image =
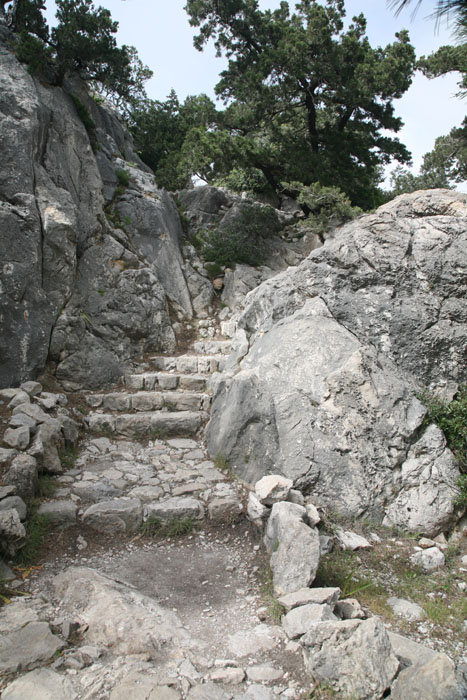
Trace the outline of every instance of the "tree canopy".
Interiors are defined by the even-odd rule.
[[[203,175],[208,178],[226,175],[232,166],[259,171],[272,190],[279,191],[283,180],[298,180],[308,185],[317,180],[326,185],[337,185],[347,193],[355,204],[371,206],[374,202],[380,167],[393,159],[408,163],[411,155],[398,139],[386,134],[400,130],[401,120],[395,117],[392,101],[408,90],[415,65],[415,54],[405,30],[396,35],[396,41],[384,48],[372,48],[366,36],[366,20],[361,14],[344,30],[344,0],[328,0],[322,5],[310,0],[301,0],[292,14],[287,3],[283,1],[278,10],[260,11],[257,0],[226,0],[222,1],[188,0],[186,7],[192,25],[200,29],[193,43],[200,51],[209,39],[214,41],[218,54],[225,54],[230,61],[215,90],[228,107],[220,114],[215,129],[197,136],[198,161],[211,169]]]
[[[39,73],[48,73],[60,85],[68,72],[78,73],[84,80],[92,83],[95,88],[115,101],[120,107],[132,100],[145,98],[144,83],[153,73],[139,61],[135,47],[124,46],[118,48],[115,36],[119,25],[112,19],[109,10],[101,7],[95,8],[91,0],[56,0],[57,10],[57,25],[50,30],[42,13],[45,8],[43,0],[14,0],[8,15],[9,26],[17,37],[17,50],[19,58],[29,64],[31,71]]]

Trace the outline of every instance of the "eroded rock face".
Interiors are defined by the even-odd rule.
[[[3,33],[0,43],[0,151],[3,157],[0,172],[0,319],[0,386],[14,386],[37,375],[50,357],[57,365],[57,377],[66,389],[97,388],[113,383],[122,375],[129,358],[144,351],[173,351],[175,340],[168,305],[178,319],[191,318],[193,310],[180,249],[182,231],[177,210],[169,195],[155,187],[153,175],[136,154],[130,137],[116,113],[108,106],[97,105],[88,95],[83,82],[69,78],[63,89],[44,85],[32,78],[7,47],[8,33]],[[85,108],[96,127],[88,133],[78,114],[76,100]],[[206,280],[191,269],[191,288],[199,287]],[[206,294],[196,302],[198,312],[209,300]]]
[[[382,521],[388,508],[391,522],[435,534],[455,519],[454,486],[459,473],[450,453],[438,439],[435,427],[421,436],[425,408],[415,396],[421,385],[451,390],[466,377],[462,357],[467,346],[466,305],[466,195],[439,190],[401,196],[377,211],[347,225],[297,267],[274,276],[248,295],[233,348],[241,341],[243,350],[227,362],[228,371],[217,384],[207,436],[210,453],[224,455],[236,473],[252,484],[266,473],[281,473],[336,510],[353,516],[364,514]],[[428,486],[433,474],[439,491],[435,500]],[[399,499],[405,508],[390,506]]]

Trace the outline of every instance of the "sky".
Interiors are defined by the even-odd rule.
[[[135,46],[142,61],[153,70],[154,76],[146,85],[148,96],[163,101],[173,87],[180,99],[204,92],[214,99],[214,87],[225,64],[224,59],[216,58],[213,48],[209,45],[202,53],[194,49],[192,42],[195,28],[190,27],[184,7],[186,0],[104,0],[100,3],[96,0],[95,5],[102,5],[110,10],[113,19],[119,22],[118,43]],[[448,133],[452,127],[460,124],[466,113],[467,100],[454,97],[457,91],[456,73],[429,81],[418,72],[411,87],[400,100],[395,101],[396,114],[404,120],[404,126],[398,135],[412,153],[414,170],[418,170],[424,153],[432,149],[436,137]],[[416,16],[412,17],[415,1],[397,17],[384,0],[345,0],[348,19],[363,12],[367,20],[367,33],[372,46],[383,46],[394,41],[394,33],[404,28],[409,30],[410,37],[418,56],[429,54],[443,44],[453,43],[446,21],[437,27],[435,21],[429,17],[436,4],[435,0],[424,0]],[[281,0],[259,0],[260,9],[277,9]],[[46,0],[48,21],[53,24],[54,0]]]

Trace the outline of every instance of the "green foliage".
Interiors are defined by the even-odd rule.
[[[58,482],[51,476],[46,474],[40,474],[38,480],[37,491],[37,495],[41,498],[52,498],[56,491],[59,486]]]
[[[327,0],[321,4],[304,0],[296,4],[294,13],[284,1],[277,10],[260,10],[256,0],[225,0],[221,3],[188,0],[186,8],[192,25],[200,29],[194,44],[199,50],[212,38],[219,55],[224,54],[229,58],[228,68],[222,72],[215,91],[229,106],[217,114],[215,125],[190,135],[191,154],[199,173],[209,182],[227,177],[233,167],[249,173],[260,171],[269,188],[279,193],[281,181],[298,181],[308,185],[318,180],[325,186],[337,186],[347,194],[353,203],[366,208],[375,206],[381,198],[376,185],[380,180],[380,167],[393,159],[406,163],[411,159],[405,147],[388,133],[400,130],[401,120],[395,116],[392,101],[402,96],[410,85],[415,63],[415,54],[405,31],[396,34],[396,41],[383,48],[372,48],[366,36],[366,21],[361,13],[344,29],[344,0]]]
[[[454,454],[463,472],[467,472],[467,385],[465,384],[460,386],[457,394],[453,401],[445,401],[435,396],[430,395],[426,392],[419,395],[419,399],[425,404],[428,410],[424,425],[427,425],[433,422],[439,426],[445,435],[448,446]]]
[[[220,454],[218,454],[214,459],[213,461],[214,465],[218,470],[223,472],[226,473],[230,473],[231,470],[230,465],[228,460],[224,455]]]
[[[130,181],[130,173],[127,171],[123,169],[118,169],[115,174],[116,174],[117,180],[120,186],[124,187],[123,188],[128,186]]]
[[[280,624],[281,618],[285,614],[286,610],[282,604],[280,604],[275,595],[274,589],[272,572],[269,566],[268,566],[262,570],[260,574],[260,587],[262,602],[266,606],[269,616],[274,624]]]
[[[61,463],[64,469],[68,470],[74,468],[76,460],[79,454],[77,445],[65,445],[59,452]]]
[[[19,550],[15,556],[15,562],[21,565],[29,565],[37,562],[42,546],[50,530],[50,519],[46,516],[34,512],[25,524],[26,534],[26,541],[24,546]]]
[[[222,275],[223,273],[223,268],[218,263],[214,262],[215,263],[207,263],[205,264],[205,268],[209,278],[212,280]]]
[[[78,114],[90,138],[91,144],[95,145],[96,141],[96,125],[89,112],[87,108],[76,95],[70,93],[70,96],[74,104]]]
[[[42,12],[46,5],[40,0],[14,0],[9,13],[9,25],[17,37],[17,51],[19,59],[28,63],[32,72],[47,77],[53,67],[54,81],[61,85],[67,73],[77,73],[85,80],[91,83],[94,89],[105,95],[123,109],[133,100],[145,98],[144,83],[153,73],[141,63],[134,48],[127,46],[118,47],[115,38],[119,23],[113,21],[109,10],[102,7],[95,8],[91,0],[57,0],[56,25],[50,32]]]
[[[201,252],[205,260],[223,266],[231,266],[238,262],[254,266],[260,265],[264,262],[268,249],[268,240],[280,231],[281,225],[274,210],[270,207],[246,202],[239,206],[232,217],[226,218],[218,228],[204,232],[203,237]]]
[[[216,112],[213,102],[205,94],[187,97],[184,103],[180,103],[173,89],[165,102],[150,100],[139,102],[133,106],[130,119],[130,126],[140,158],[154,171],[156,184],[171,191],[188,187],[191,182],[191,176],[196,172],[189,146],[184,144],[191,131],[210,127]]]
[[[292,192],[308,217],[305,222],[307,227],[313,226],[317,233],[323,233],[352,219],[361,214],[361,209],[352,206],[348,197],[338,187],[324,187],[318,181],[307,187],[297,182],[285,184],[286,189]]]

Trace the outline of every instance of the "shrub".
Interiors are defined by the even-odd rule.
[[[348,197],[338,187],[324,187],[318,181],[309,186],[296,182],[284,184],[289,191],[293,191],[296,196],[297,201],[302,207],[307,216],[306,223],[307,227],[311,224],[318,234],[326,232],[332,228],[340,225],[360,214],[362,210],[358,207],[353,207]]]
[[[127,171],[123,169],[118,169],[115,173],[119,184],[123,187],[127,187],[129,185],[130,179],[130,173]]]
[[[203,233],[201,253],[206,261],[220,265],[229,266],[240,263],[256,266],[263,264],[268,250],[268,241],[281,230],[282,226],[275,212],[271,207],[248,203],[243,203],[231,212],[231,216],[222,222],[218,228]]]

